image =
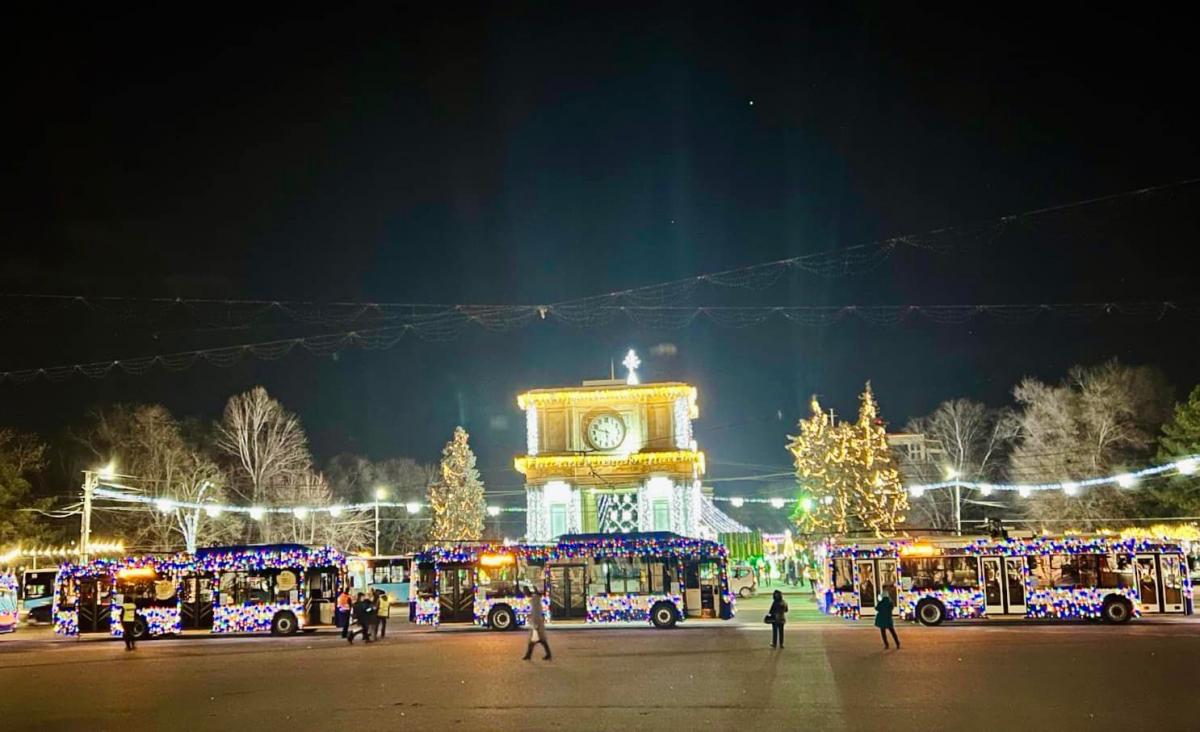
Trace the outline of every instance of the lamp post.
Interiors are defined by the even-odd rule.
[[[112,461],[109,464],[98,470],[84,470],[83,503],[81,518],[81,530],[79,546],[80,565],[86,563],[90,557],[91,518],[94,489],[99,486],[101,480],[112,480],[114,476],[114,467]]]
[[[374,556],[380,556],[380,526],[379,503],[387,497],[388,493],[386,488],[382,487],[377,487],[374,493],[375,500],[374,505],[375,538],[374,547]]]

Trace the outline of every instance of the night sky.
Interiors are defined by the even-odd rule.
[[[1089,4],[981,17],[866,7],[817,10],[761,4],[498,3],[434,13],[418,4],[385,12],[364,6],[307,14],[240,9],[200,16],[163,16],[160,10],[92,10],[7,18],[5,36],[4,194],[0,219],[0,290],[7,293],[443,303],[549,303],[951,226],[993,222],[1002,215],[1197,177],[1200,164],[1193,114],[1194,31],[1172,19],[1106,14]],[[1013,323],[871,325],[852,319],[819,329],[780,322],[736,330],[702,320],[682,329],[649,330],[627,323],[578,330],[548,320],[500,334],[473,327],[447,343],[408,339],[387,351],[344,350],[334,357],[295,353],[276,361],[56,383],[0,384],[0,423],[57,435],[91,406],[116,401],[162,401],[177,414],[217,418],[228,395],[261,383],[303,418],[319,463],[341,451],[432,460],[459,421],[468,428],[490,490],[519,488],[510,460],[525,442],[517,391],[603,377],[629,346],[640,350],[646,380],[687,380],[700,387],[699,439],[716,478],[787,469],[786,438],[813,393],[848,416],[865,379],[872,379],[885,418],[895,426],[959,395],[1000,405],[1023,374],[1057,380],[1072,363],[1120,359],[1162,366],[1181,394],[1200,380],[1195,320],[1041,318]],[[941,239],[934,251],[902,247],[879,267],[844,278],[793,272],[771,288],[747,292],[700,286],[687,304],[821,305],[1196,300],[1197,185]],[[327,332],[328,328],[276,321],[232,329],[176,317],[164,322],[6,300],[0,370],[68,364]],[[773,495],[784,483],[717,483],[720,493]],[[656,344],[674,344],[674,356],[652,355]]]

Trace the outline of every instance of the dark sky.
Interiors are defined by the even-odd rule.
[[[157,9],[74,10],[6,20],[3,208],[0,220],[0,291],[15,293],[460,303],[545,303],[680,278],[1200,176],[1192,102],[1195,66],[1193,29],[1169,19],[1075,3],[1002,17],[862,6],[814,10],[794,4],[495,3],[434,13],[421,3],[392,10],[346,6],[316,13],[245,10],[174,16]],[[702,389],[698,435],[718,478],[786,466],[785,437],[814,391],[847,415],[864,381],[872,378],[886,419],[897,425],[951,397],[968,396],[999,405],[1022,374],[1057,379],[1069,365],[1111,357],[1162,366],[1181,392],[1200,380],[1195,322],[1045,319],[1015,323],[796,326],[777,322],[740,331],[704,323],[658,333],[627,324],[577,330],[547,321],[502,334],[472,328],[450,342],[405,341],[387,351],[346,350],[334,358],[296,353],[277,361],[60,383],[0,384],[0,422],[53,434],[97,403],[160,400],[180,415],[217,416],[227,395],[260,382],[303,418],[319,460],[345,450],[432,460],[458,421],[468,427],[490,487],[517,487],[510,457],[524,444],[516,391],[603,376],[628,346],[643,352],[646,379],[691,380]],[[690,303],[795,304],[1020,303],[1195,299],[1197,196],[1192,188],[1017,222],[991,234],[953,238],[938,252],[904,250],[871,272],[833,279],[795,273],[769,289],[747,293],[701,287]],[[151,324],[69,308],[56,314],[7,302],[0,370],[133,356],[325,331],[296,325],[196,331],[196,323]],[[673,358],[650,355],[658,343],[676,344]]]

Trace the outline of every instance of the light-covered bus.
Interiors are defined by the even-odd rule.
[[[898,616],[932,626],[953,619],[1003,617],[1100,619],[1117,624],[1145,614],[1192,613],[1192,587],[1181,546],[1167,542],[1097,536],[1039,537],[1004,539],[956,537],[899,538],[888,540],[830,540],[817,547],[821,574],[818,583],[818,603],[825,612],[852,619],[872,615],[881,592],[891,596]]]
[[[335,549],[288,544],[205,548],[191,555],[131,557],[97,560],[84,565],[64,564],[57,575],[54,612],[55,633],[66,636],[103,632],[119,638],[123,632],[118,618],[123,600],[132,595],[138,611],[135,626],[139,639],[174,634],[187,630],[207,630],[213,634],[260,632],[287,635],[333,625],[336,594],[345,581],[345,557]]]
[[[736,597],[730,591],[725,547],[716,542],[683,537],[667,532],[565,535],[554,545],[505,545],[470,543],[431,547],[417,555],[418,581],[413,614],[417,624],[471,623],[496,630],[509,630],[526,624],[533,588],[540,588],[547,618],[555,622],[576,620],[588,623],[643,622],[667,629],[690,617],[733,618]]]

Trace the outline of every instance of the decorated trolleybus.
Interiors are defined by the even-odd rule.
[[[820,571],[818,601],[823,611],[852,619],[872,615],[881,592],[892,597],[896,615],[928,625],[940,625],[944,620],[998,617],[1057,618],[1091,618],[1120,624],[1143,614],[1192,613],[1192,588],[1182,548],[1174,543],[1133,539],[1073,536],[1002,539],[956,537],[900,538],[889,540],[829,540],[817,548]]]
[[[534,588],[540,588],[546,617],[553,621],[581,620],[588,623],[645,622],[666,629],[690,617],[732,618],[736,600],[729,587],[726,551],[720,543],[683,537],[667,532],[565,535],[555,544],[504,545],[469,543],[432,547],[417,555],[418,578],[413,615],[417,624],[470,623],[501,631],[525,625]]]
[[[138,612],[134,630],[139,638],[176,634],[184,630],[203,629],[216,633],[269,631],[282,636],[333,624],[336,593],[345,579],[345,557],[332,548],[289,544],[206,548],[189,555],[129,557],[118,559],[100,559],[84,564],[63,564],[56,579],[54,612],[55,632],[66,637],[98,632],[120,637],[123,631],[119,619],[122,602],[131,595]]]

